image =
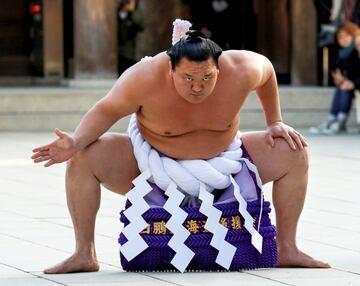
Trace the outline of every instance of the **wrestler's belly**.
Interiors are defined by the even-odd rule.
[[[231,129],[223,131],[202,130],[198,130],[175,136],[162,136],[152,132],[139,124],[140,131],[145,140],[155,148],[167,156],[179,159],[209,159],[216,156],[223,151],[230,145],[238,130],[237,126]]]

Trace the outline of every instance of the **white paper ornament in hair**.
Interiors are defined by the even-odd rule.
[[[189,21],[185,20],[177,19],[173,22],[173,28],[172,41],[172,45],[175,45],[186,33],[190,28],[192,25]]]

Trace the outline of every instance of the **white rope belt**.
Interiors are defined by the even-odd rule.
[[[262,184],[256,166],[243,156],[242,145],[240,134],[237,134],[230,146],[217,157],[207,160],[175,160],[159,154],[142,136],[137,126],[135,113],[130,120],[128,131],[141,174],[133,181],[135,187],[126,194],[132,205],[123,212],[130,223],[122,230],[128,240],[121,248],[122,253],[129,262],[131,260],[146,249],[146,244],[139,234],[145,227],[147,222],[140,216],[150,208],[143,197],[151,191],[151,187],[146,181],[154,182],[169,198],[163,207],[172,215],[166,226],[171,230],[173,235],[168,245],[175,250],[176,254],[171,262],[179,271],[184,272],[194,255],[194,254],[184,243],[190,232],[182,225],[188,215],[179,207],[184,198],[184,192],[189,195],[199,197],[202,202],[199,211],[208,217],[205,227],[214,234],[210,244],[219,250],[216,262],[228,270],[235,254],[234,246],[224,240],[228,230],[219,223],[220,211],[213,206],[214,196],[210,193],[215,189],[224,189],[233,184],[234,188],[234,196],[239,203],[239,211],[245,220],[245,227],[252,236],[252,244],[261,254],[262,248],[262,238],[259,233],[262,204],[257,231],[253,225],[253,219],[246,209],[246,201],[241,195],[239,186],[232,177],[232,174],[236,174],[241,171],[243,163],[256,175],[256,185],[262,189]]]
[[[241,170],[242,166],[241,161],[243,153],[241,147],[241,142],[239,133],[227,149],[217,157],[207,160],[175,160],[168,157],[161,157],[157,151],[145,140],[140,133],[136,123],[136,117],[134,114],[130,120],[128,131],[130,137],[133,145],[134,153],[138,163],[139,170],[143,172],[150,168],[152,176],[151,182],[155,183],[159,188],[165,191],[169,186],[172,181],[187,194],[198,197],[200,188],[200,182],[202,182],[207,186],[207,190],[211,191],[215,189],[225,189],[231,184],[230,177],[231,174],[236,174]]]

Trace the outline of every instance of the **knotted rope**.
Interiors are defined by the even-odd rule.
[[[200,188],[200,182],[202,182],[207,186],[207,191],[211,191],[215,189],[225,189],[231,184],[230,175],[238,173],[242,167],[241,161],[243,153],[241,148],[242,143],[240,139],[240,134],[238,134],[228,148],[217,157],[207,160],[175,160],[165,156],[161,156],[142,136],[137,126],[135,114],[130,120],[128,132],[133,145],[134,153],[138,163],[139,170],[143,172],[150,168],[152,176],[150,181],[156,184],[161,189],[165,191],[169,186],[172,180],[184,192],[192,196],[198,197]]]

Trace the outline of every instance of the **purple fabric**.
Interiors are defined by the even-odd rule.
[[[277,249],[275,239],[276,231],[269,218],[270,206],[270,202],[264,202],[264,207],[260,227],[260,233],[263,238],[263,250],[261,254],[251,245],[251,237],[247,230],[243,228],[235,230],[231,229],[227,232],[226,240],[237,248],[237,249],[229,270],[236,271],[242,269],[269,268],[274,267],[277,261]],[[125,257],[120,253],[120,259],[123,269],[127,271],[160,271],[175,270],[170,262],[175,253],[167,244],[173,235],[168,233],[166,235],[140,234],[150,247],[131,261],[127,261]],[[217,255],[217,250],[210,246],[210,241],[212,237],[212,233],[204,233],[194,234],[192,233],[186,241],[185,244],[195,252],[195,256],[187,268],[187,270],[226,270],[214,262]],[[147,222],[164,220],[167,221],[171,215],[161,208],[152,208],[146,212],[143,216]],[[222,217],[230,217],[233,215],[239,215],[237,202],[236,203],[220,204],[216,207],[222,211]],[[197,210],[198,208],[187,207],[183,208],[188,214],[187,220],[202,220],[207,218]],[[256,200],[248,203],[248,211],[255,219],[256,224],[260,207],[260,200]],[[121,245],[127,241],[126,237],[121,233],[118,240]],[[121,216],[121,221],[127,224],[128,222],[122,211]],[[129,202],[125,207],[130,207]],[[245,223],[241,218],[241,224]]]
[[[251,236],[247,230],[243,227],[244,221],[238,210],[238,204],[233,194],[233,185],[223,190],[214,190],[215,200],[214,204],[218,209],[222,211],[222,217],[230,220],[232,216],[240,216],[242,228],[238,229],[232,229],[228,226],[229,230],[225,239],[237,248],[236,252],[230,267],[231,272],[243,269],[268,268],[275,267],[277,260],[277,248],[275,239],[276,233],[275,227],[271,223],[269,216],[270,210],[270,202],[264,201],[260,227],[259,231],[263,239],[263,252],[260,254],[251,243]],[[164,235],[151,234],[140,234],[149,247],[135,258],[129,261],[120,253],[120,259],[123,269],[127,271],[172,271],[176,270],[170,263],[176,253],[167,245],[172,236],[168,229]],[[202,270],[206,271],[221,270],[226,270],[215,262],[218,251],[210,245],[212,233],[192,233],[184,243],[196,253],[190,264],[188,265],[187,270]],[[248,169],[245,163],[243,163],[242,170],[233,177],[238,184],[242,195],[247,201],[247,209],[255,221],[255,225],[257,225],[260,211],[261,200],[261,190],[256,183],[256,177],[254,173]],[[152,222],[166,221],[172,216],[162,208],[167,198],[162,191],[155,184],[151,184],[154,189],[144,198],[151,207],[151,208],[141,216],[150,224],[150,231]],[[192,198],[187,205],[181,207],[188,213],[187,221],[190,220],[202,221],[206,220],[206,216],[199,212],[199,207],[200,201],[196,198]],[[119,237],[118,242],[122,245],[127,242],[126,237],[121,233]],[[122,211],[119,219],[126,225],[129,223]],[[248,159],[252,162],[249,154],[243,145],[243,157]],[[127,201],[125,209],[132,205]]]

